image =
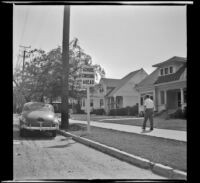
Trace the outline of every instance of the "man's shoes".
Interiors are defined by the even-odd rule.
[[[150,128],[150,131],[153,131],[153,128]]]

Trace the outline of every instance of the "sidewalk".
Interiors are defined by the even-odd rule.
[[[156,129],[155,127],[153,131],[148,131],[148,127],[145,132],[142,132],[142,131],[141,127],[136,126],[126,125],[110,123],[104,123],[92,121],[90,121],[90,125],[93,126],[97,127],[111,129],[126,132],[139,134],[143,135],[147,135],[156,137],[160,137],[168,139],[179,140],[177,141],[182,141],[186,142],[187,140],[187,132],[183,131],[172,130],[162,129]],[[86,124],[87,126],[87,121],[82,121],[69,119],[69,122],[72,123],[77,123]]]

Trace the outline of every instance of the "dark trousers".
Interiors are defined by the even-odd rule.
[[[153,129],[153,109],[146,109],[145,112],[144,116],[143,129],[147,128],[146,127],[146,123],[149,118],[150,124],[150,128]]]

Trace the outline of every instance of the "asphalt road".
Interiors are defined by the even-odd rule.
[[[19,134],[17,120],[15,117],[14,124],[13,156],[14,180],[37,179],[165,179],[162,177],[154,174],[150,171],[139,168],[122,161],[76,142],[68,137],[64,137],[59,135],[55,138],[51,138],[48,134],[30,133],[28,137],[24,138],[19,137]]]

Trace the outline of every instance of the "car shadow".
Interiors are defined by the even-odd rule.
[[[30,140],[48,140],[53,139],[56,137],[52,137],[50,132],[43,132],[35,131],[31,131],[27,133],[25,137],[25,139]]]
[[[19,133],[19,130],[18,125],[13,125],[13,140],[48,140],[53,139],[56,137],[52,137],[50,132],[45,132],[33,131],[29,131],[26,135],[25,137],[21,137]]]
[[[64,148],[72,146],[70,145],[77,143],[75,142],[71,142],[63,145],[58,145],[46,147],[44,148]]]

